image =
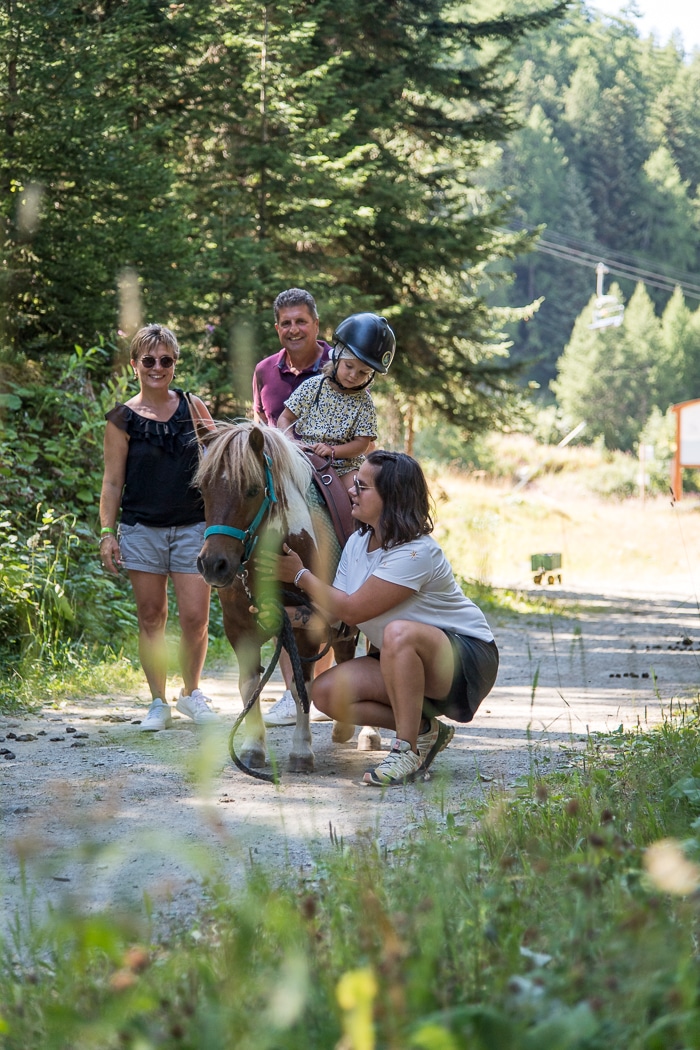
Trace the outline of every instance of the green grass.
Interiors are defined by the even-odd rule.
[[[0,674],[0,714],[18,714],[30,712],[44,705],[60,706],[62,702],[80,697],[114,693],[134,694],[140,691],[145,695],[149,692],[139,661],[135,631],[117,653],[107,645],[101,648],[74,643],[65,646],[60,659],[56,659],[50,664],[46,661],[27,658],[20,661],[19,667],[14,669],[7,663]],[[210,642],[204,670],[204,674],[215,674],[236,666],[235,657],[225,637],[213,637]],[[178,675],[178,646],[179,638],[176,622],[169,626],[168,635],[169,661],[169,674]],[[269,659],[268,646],[263,653]]]
[[[508,588],[498,588],[473,580],[457,576],[458,581],[463,590],[482,610],[486,616],[514,619],[522,615],[550,617],[554,615],[566,618],[574,617],[590,608],[585,603],[563,599],[556,594],[545,591],[538,593]]]
[[[114,692],[128,693],[147,690],[138,657],[136,632],[134,630],[119,651],[74,643],[66,644],[50,663],[44,660],[26,659],[21,661],[19,670],[6,665],[4,673],[0,673],[0,714],[16,714],[33,710],[42,705],[53,704],[59,706],[65,699]],[[571,608],[545,594],[530,596],[525,592],[500,590],[471,581],[460,580],[464,589],[494,621],[524,613],[535,615],[573,615]],[[223,632],[218,608],[214,605],[209,646],[204,671],[204,675],[214,675],[237,668],[237,661]],[[169,674],[178,675],[178,620],[174,616],[168,627]],[[274,643],[270,642],[263,647],[262,658],[265,668],[273,656]]]
[[[102,693],[135,691],[143,680],[137,661],[122,650],[118,654],[106,647],[100,649],[75,644],[66,648],[63,659],[50,666],[41,661],[23,660],[17,670],[7,669],[0,677],[0,714],[19,714],[29,712],[45,705],[59,706],[63,701]]]
[[[136,929],[131,919],[110,915],[62,915],[44,927],[18,925],[6,946],[0,976],[0,1045],[7,1050],[106,1050],[119,1047],[215,1050],[423,1048],[427,1050],[566,1050],[686,1050],[700,1046],[700,974],[697,956],[698,912],[696,896],[675,896],[660,889],[645,870],[645,847],[660,839],[678,839],[691,861],[700,851],[696,824],[700,815],[700,748],[697,711],[683,711],[651,731],[592,738],[566,772],[525,778],[513,795],[495,794],[480,804],[469,802],[418,828],[403,848],[387,853],[373,836],[351,849],[336,841],[319,858],[311,877],[288,870],[274,879],[252,864],[247,885],[234,897],[221,886],[209,885],[196,927],[164,935]]]

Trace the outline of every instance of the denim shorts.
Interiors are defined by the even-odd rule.
[[[191,525],[164,527],[147,526],[142,524],[129,525],[119,524],[118,537],[123,567],[128,570],[147,572],[160,575],[168,575],[172,572],[194,574],[198,572],[196,560],[204,541],[205,521]]]

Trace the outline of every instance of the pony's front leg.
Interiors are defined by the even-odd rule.
[[[292,772],[313,772],[315,765],[315,757],[312,747],[312,743],[309,714],[304,712],[297,691],[296,684],[293,682],[291,689],[297,708],[297,716],[289,758],[288,768]],[[311,681],[307,680],[305,684],[307,689],[307,696],[310,692]]]
[[[244,765],[254,769],[264,768],[267,760],[266,747],[266,732],[262,717],[258,698],[252,706],[245,718],[243,724],[243,741],[239,756]],[[260,674],[256,674],[244,680],[242,671],[239,683],[244,708],[250,697],[259,686]]]

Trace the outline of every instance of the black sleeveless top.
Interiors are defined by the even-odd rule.
[[[129,435],[125,480],[121,504],[121,522],[126,525],[143,524],[149,526],[165,527],[196,524],[205,520],[204,507],[201,495],[192,485],[192,478],[197,467],[199,455],[188,403],[181,389],[172,388],[179,397],[178,407],[167,423],[144,418],[120,402],[106,415],[106,419]]]

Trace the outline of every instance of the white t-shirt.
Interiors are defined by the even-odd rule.
[[[460,589],[443,551],[431,536],[423,536],[387,550],[368,551],[367,547],[372,534],[355,532],[348,541],[343,551],[333,586],[350,594],[354,593],[372,576],[409,588],[415,593],[382,615],[359,624],[359,628],[376,648],[382,648],[384,627],[393,620],[402,619],[420,622],[489,642],[493,640],[493,635],[483,613]]]

